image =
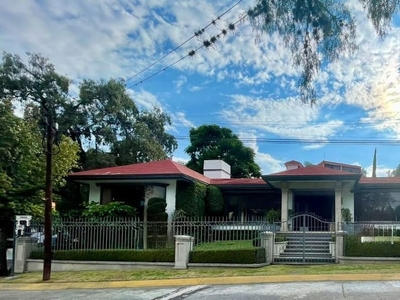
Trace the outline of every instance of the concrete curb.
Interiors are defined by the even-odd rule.
[[[142,288],[147,287],[151,288],[164,287],[176,287],[200,285],[231,285],[244,284],[267,283],[305,282],[338,281],[395,281],[400,280],[400,274],[334,274],[312,275],[290,275],[268,276],[248,276],[226,277],[187,278],[177,279],[151,280],[129,281],[90,282],[62,283],[29,283],[25,284],[13,283],[0,283],[0,290],[17,290],[21,291],[38,290],[53,290],[76,289],[98,289],[121,288]]]

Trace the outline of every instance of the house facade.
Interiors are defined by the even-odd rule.
[[[305,213],[316,215],[321,219],[337,223],[342,223],[342,208],[348,209],[354,222],[373,221],[395,221],[400,220],[400,177],[392,177],[370,178],[362,176],[361,167],[352,165],[324,161],[317,165],[305,166],[295,160],[285,163],[286,170],[276,173],[262,176],[262,178],[231,178],[229,165],[220,160],[205,161],[203,174],[194,171],[179,163],[169,160],[151,162],[78,172],[70,175],[70,180],[90,186],[89,201],[104,204],[114,201],[121,201],[136,207],[140,217],[146,218],[146,209],[147,201],[153,197],[162,197],[166,199],[167,205],[166,211],[170,218],[176,208],[176,200],[177,188],[180,182],[196,182],[206,185],[212,185],[217,187],[222,191],[224,199],[224,214],[245,219],[249,219],[265,215],[269,210],[273,209],[280,212],[280,220],[285,227],[291,216],[296,214]]]

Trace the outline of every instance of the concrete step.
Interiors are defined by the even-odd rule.
[[[330,253],[328,252],[317,253],[317,252],[284,252],[280,254],[279,257],[304,257],[302,256],[309,257],[328,257],[332,257]]]
[[[309,253],[330,253],[329,250],[330,249],[304,249],[304,250],[301,248],[292,248],[288,249],[286,248],[283,253],[304,253],[302,252]]]
[[[295,257],[287,257],[283,258],[275,258],[274,260],[274,264],[319,264],[334,263],[336,262],[334,258],[311,258]]]

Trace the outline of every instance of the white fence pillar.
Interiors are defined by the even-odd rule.
[[[272,232],[262,232],[261,235],[261,247],[265,248],[266,263],[271,263],[273,262],[273,258],[274,240],[274,233]]]
[[[15,251],[14,260],[15,258],[14,265],[14,273],[24,273],[26,270],[26,261],[29,257],[32,251],[37,250],[37,244],[38,246],[37,239],[35,238],[26,237],[16,238],[16,244],[14,248],[16,252]]]
[[[187,265],[189,262],[189,255],[193,248],[194,237],[181,235],[176,235],[175,238],[175,269],[187,269]]]
[[[345,231],[338,231],[336,234],[336,252],[335,250],[336,258],[336,262],[339,262],[339,257],[342,257],[344,254],[344,236],[348,233]]]

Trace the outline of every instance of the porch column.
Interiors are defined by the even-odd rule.
[[[338,227],[340,226],[342,220],[341,213],[342,203],[341,205],[342,197],[342,183],[340,182],[336,182],[335,189],[335,220],[336,230],[340,230],[342,228]]]
[[[281,231],[285,232],[287,231],[288,213],[289,192],[288,185],[286,182],[282,183],[281,194],[282,192],[281,199]]]

